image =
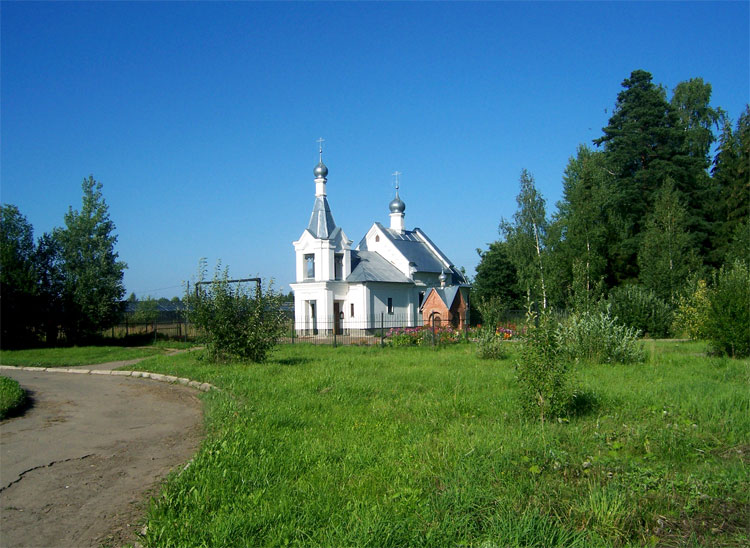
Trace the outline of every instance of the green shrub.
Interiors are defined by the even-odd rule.
[[[707,329],[709,338],[713,346],[718,352],[734,357],[745,357],[750,355],[750,270],[744,261],[737,260],[730,265],[724,265],[719,271],[714,288],[709,293],[710,305],[708,315]]]
[[[672,332],[676,334],[683,334],[694,340],[708,339],[708,322],[710,306],[710,293],[705,280],[698,279],[688,283],[685,293],[678,298],[677,309],[674,314]]]
[[[499,334],[490,328],[483,328],[480,332],[477,341],[477,356],[482,359],[493,359],[498,360],[508,358],[507,344],[504,340],[503,334]]]
[[[546,419],[562,416],[569,410],[573,392],[570,366],[561,350],[558,329],[559,324],[552,319],[550,313],[545,311],[540,314],[529,313],[526,335],[521,345],[520,358],[517,364],[517,377],[521,393],[521,405],[529,414],[539,416],[542,422]]]
[[[251,294],[247,288],[239,284],[234,285],[229,282],[227,269],[221,270],[219,265],[212,283],[202,286],[197,295],[187,295],[189,319],[200,331],[210,361],[245,360],[256,362],[263,362],[284,331],[285,318],[281,310],[282,296],[276,293],[269,287],[264,290],[259,287]],[[205,279],[205,263],[201,261],[200,282]]]
[[[639,330],[652,338],[659,338],[668,336],[672,321],[673,313],[671,307],[661,299],[651,290],[639,285],[627,285],[614,288],[610,291],[608,299],[603,302],[603,306],[609,306],[611,315],[616,316],[624,325]]]
[[[640,333],[637,329],[623,325],[607,310],[602,312],[575,314],[569,317],[558,329],[558,335],[560,347],[563,354],[567,359],[579,361],[587,361],[601,363],[637,363],[645,360],[645,353],[639,340]]]
[[[22,406],[26,399],[26,394],[17,381],[9,378],[0,376],[0,419],[4,419],[15,410]]]

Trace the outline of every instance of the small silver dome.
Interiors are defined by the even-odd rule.
[[[443,271],[442,269],[441,273],[438,278],[441,283],[446,281],[447,279],[447,275],[444,269]]]
[[[405,204],[399,197],[397,192],[395,198],[390,202],[389,207],[391,213],[404,213],[405,209]]]
[[[328,172],[328,168],[323,164],[322,160],[321,160],[314,169],[314,174],[316,178],[323,178],[327,176]]]

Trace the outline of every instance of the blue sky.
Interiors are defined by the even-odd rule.
[[[712,105],[724,108],[735,121],[750,97],[750,2],[312,3],[3,3],[0,7],[0,201],[17,205],[34,227],[36,235],[62,225],[67,206],[80,207],[81,180],[91,174],[101,182],[117,232],[119,257],[130,265],[124,277],[128,293],[170,297],[181,293],[181,282],[194,276],[199,258],[229,265],[231,275],[273,277],[284,291],[294,276],[293,242],[307,225],[314,198],[313,168],[317,161],[317,137],[325,137],[324,160],[329,168],[328,196],[336,222],[356,244],[375,220],[387,224],[395,169],[402,172],[400,193],[406,204],[406,228],[421,227],[457,265],[473,274],[478,258],[475,250],[496,239],[499,220],[514,214],[519,175],[524,167],[532,173],[551,213],[561,194],[563,170],[577,146],[601,135],[624,79],[635,69],[645,69],[670,91],[681,81],[698,76],[713,85]]]

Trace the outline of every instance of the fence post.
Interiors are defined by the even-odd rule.
[[[381,347],[384,347],[384,314],[385,313],[381,312]]]
[[[433,314],[431,318],[432,336],[432,346],[434,347],[436,343],[435,342],[435,317]]]
[[[332,324],[333,328],[333,348],[337,348],[337,327],[335,315],[334,315]]]
[[[129,333],[128,332],[128,318],[126,315],[125,320],[125,337],[127,338]]]
[[[153,322],[154,336],[154,342],[158,341],[157,340],[157,321],[155,321]]]

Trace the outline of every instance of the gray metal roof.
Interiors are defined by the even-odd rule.
[[[322,239],[329,239],[333,237],[336,226],[326,196],[317,196],[314,205],[311,217],[307,229],[311,232],[314,237]]]
[[[448,286],[444,288],[432,288],[426,295],[423,301],[423,306],[425,301],[426,302],[432,291],[436,292],[438,295],[446,305],[447,308],[450,309],[454,301],[459,293],[460,287],[468,287],[468,285],[462,284],[460,285]]]
[[[421,229],[416,228],[412,231],[400,232],[384,227],[380,222],[374,223],[380,228],[397,249],[409,262],[414,264],[416,272],[440,273],[445,269],[449,276],[447,283],[451,285],[456,284],[466,283],[466,278],[453,266],[451,262],[427,236]],[[360,244],[360,250],[366,246],[366,241],[364,238]],[[443,266],[449,264],[450,268]]]
[[[413,262],[417,272],[442,272],[443,265],[439,260],[418,236],[415,231],[405,231],[402,233],[386,228],[378,222],[375,223],[397,249],[409,262]],[[359,245],[360,249],[366,248],[366,238]]]
[[[384,282],[407,283],[414,283],[409,279],[403,273],[376,252],[361,250],[352,250],[351,254],[352,268],[351,274],[346,279],[347,282]]]

